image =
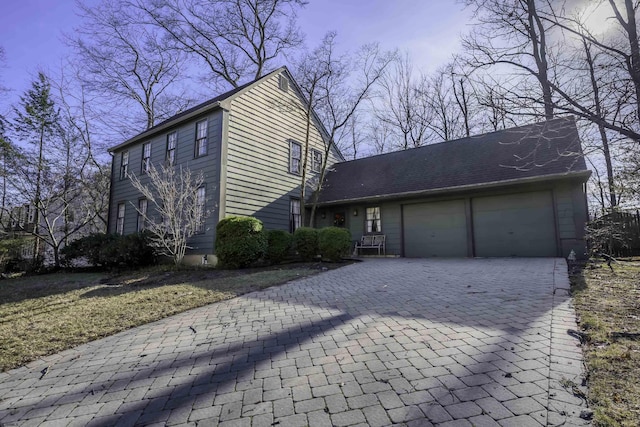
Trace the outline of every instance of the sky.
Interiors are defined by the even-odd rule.
[[[308,4],[299,14],[298,22],[306,37],[307,46],[315,47],[327,31],[337,30],[339,47],[353,50],[365,43],[379,42],[384,49],[398,49],[409,52],[416,66],[426,71],[430,71],[445,63],[460,48],[459,35],[467,31],[470,14],[460,3],[453,0],[309,0]],[[21,94],[28,88],[39,70],[58,70],[69,50],[63,42],[63,32],[70,33],[81,23],[75,12],[75,0],[0,0],[0,44],[5,50],[5,64],[0,70],[0,84],[12,91],[1,101],[0,112],[6,111],[8,104],[16,102]]]

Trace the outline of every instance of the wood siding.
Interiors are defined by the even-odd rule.
[[[275,74],[231,100],[229,111],[228,133],[225,145],[226,149],[226,180],[223,186],[225,190],[221,196],[225,209],[224,216],[240,215],[245,216],[254,216],[262,220],[266,229],[289,229],[289,205],[291,197],[300,198],[301,175],[289,173],[289,147],[292,140],[301,144],[304,155],[306,125],[303,102],[291,84],[286,92],[278,88],[279,74]],[[324,143],[318,128],[311,126],[310,147],[324,152]],[[311,169],[311,150],[308,151],[307,171]],[[337,156],[332,153],[329,164],[337,161]]]
[[[206,196],[206,208],[210,213],[205,224],[205,232],[192,237],[189,241],[193,253],[212,253],[218,215],[217,211],[219,202],[217,198],[219,173],[220,144],[222,133],[222,123],[223,113],[221,109],[186,121],[113,153],[113,164],[111,182],[112,187],[111,193],[109,232],[116,232],[117,205],[121,203],[125,203],[125,213],[124,234],[136,233],[137,214],[136,209],[138,201],[142,196],[133,186],[129,179],[120,180],[120,160],[122,151],[129,151],[129,174],[140,175],[142,162],[142,147],[144,143],[151,142],[151,161],[154,166],[158,167],[164,163],[166,158],[167,135],[173,132],[177,132],[177,141],[175,165],[178,169],[182,167],[191,169],[194,174],[202,172],[205,178]],[[208,155],[195,158],[195,134],[196,123],[206,119],[208,123]],[[149,182],[149,177],[143,176],[141,180],[145,183]],[[149,214],[152,214],[153,205],[149,204]]]

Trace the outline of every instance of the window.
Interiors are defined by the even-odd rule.
[[[301,170],[301,146],[298,142],[290,141],[290,156],[289,173],[300,174]]]
[[[203,119],[203,121],[196,123],[196,136],[195,153],[195,157],[203,156],[207,154],[207,121]]]
[[[196,233],[203,233],[205,230],[205,203],[206,191],[205,187],[201,187],[197,189],[196,198]]]
[[[290,230],[292,233],[301,226],[300,200],[296,199],[290,199]]]
[[[145,218],[147,214],[147,209],[148,203],[146,199],[138,199],[137,220],[137,232],[142,232],[146,227],[146,222]]]
[[[366,210],[366,233],[381,233],[381,228],[380,207],[367,207]]]
[[[124,230],[125,208],[125,204],[123,203],[119,203],[117,207],[117,216],[116,229],[116,233],[122,235],[124,234]]]
[[[35,222],[35,215],[36,211],[35,210],[35,206],[31,205],[28,205],[27,207],[28,217],[27,223],[32,224]]]
[[[278,85],[280,90],[287,92],[289,87],[289,80],[285,76],[281,74],[279,77]]]
[[[142,145],[142,158],[141,173],[148,173],[150,168],[151,162],[151,144],[152,143],[148,142]]]
[[[322,167],[323,157],[323,153],[320,151],[316,150],[312,150],[311,155],[311,161],[312,171],[315,172],[320,172]]]
[[[177,141],[177,132],[173,132],[167,135],[166,162],[170,165],[174,165],[175,161]]]
[[[120,180],[123,180],[127,178],[128,174],[129,155],[128,151],[126,151],[121,153],[120,177]]]

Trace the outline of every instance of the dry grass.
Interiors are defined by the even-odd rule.
[[[594,424],[598,426],[640,426],[640,262],[634,262],[621,262],[613,264],[613,272],[603,263],[590,264],[584,270],[573,276],[573,293],[580,326],[588,340],[585,351],[585,361],[587,366],[590,403],[594,411]]]
[[[98,273],[64,273],[0,280],[0,372],[17,367],[43,356],[61,351],[83,343],[184,311],[319,272],[320,265],[306,264],[277,268],[231,271],[204,269],[176,271],[150,270],[114,277]]]

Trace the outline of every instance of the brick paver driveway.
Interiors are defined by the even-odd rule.
[[[0,423],[4,425],[217,425],[247,426],[452,425],[578,425],[587,423],[579,417],[584,402],[579,398],[582,371],[581,352],[577,341],[566,333],[576,324],[567,293],[568,279],[563,259],[497,259],[439,260],[379,259],[367,261],[224,302],[197,309],[70,350],[0,376]]]

